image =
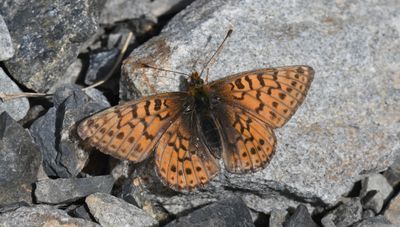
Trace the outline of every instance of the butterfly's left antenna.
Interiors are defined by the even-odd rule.
[[[207,68],[208,71],[208,68],[211,62],[213,61],[213,63],[215,62],[216,58],[221,51],[223,47],[223,46],[226,41],[230,36],[232,34],[233,30],[234,29],[230,28],[227,33],[225,37],[222,42],[214,53],[204,66],[200,73],[200,77]],[[207,82],[207,77],[206,80]]]

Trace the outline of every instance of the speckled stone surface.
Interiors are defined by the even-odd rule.
[[[1,100],[0,101],[0,113],[5,112],[9,113],[9,114],[14,120],[18,121],[25,117],[30,107],[29,102],[27,98],[17,98],[19,99],[5,100],[7,101]],[[7,94],[17,94],[21,93],[21,91],[17,84],[6,74],[2,68],[0,68],[0,93]]]
[[[253,69],[285,65],[308,64],[316,70],[315,78],[305,102],[290,121],[283,128],[275,130],[278,141],[276,154],[267,168],[255,174],[235,175],[223,172],[213,184],[217,188],[215,193],[221,192],[219,186],[256,193],[262,197],[267,197],[271,190],[302,201],[330,204],[334,203],[340,195],[350,190],[353,183],[365,174],[382,171],[388,167],[394,159],[394,153],[400,151],[400,104],[400,38],[400,11],[397,1],[378,2],[370,0],[361,2],[335,1],[315,1],[305,0],[293,1],[223,0],[212,1],[200,0],[195,2],[172,19],[160,34],[135,50],[125,62],[121,83],[121,98],[128,98],[155,92],[179,90],[179,75],[145,69],[138,69],[134,63],[140,61],[160,67],[186,72],[201,70],[203,64],[211,55],[231,26],[235,31],[221,53],[217,63],[210,68],[210,79],[214,80],[230,74]]]
[[[22,0],[5,0],[0,2],[0,12],[9,28],[10,33],[15,50],[15,54],[13,58],[6,60],[5,65],[14,79],[28,88],[38,92],[43,92],[50,89],[64,73],[67,68],[75,59],[79,52],[81,45],[93,35],[98,28],[96,20],[96,15],[101,1],[70,1]]]

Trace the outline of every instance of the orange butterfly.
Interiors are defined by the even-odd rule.
[[[157,173],[163,182],[173,189],[179,191],[186,190],[190,191],[206,184],[217,175],[220,169],[217,159],[222,158],[228,171],[234,173],[243,173],[263,169],[270,160],[275,151],[276,138],[272,129],[282,127],[291,117],[304,99],[313,79],[314,71],[311,67],[304,65],[262,69],[236,74],[208,83],[201,79],[201,73],[194,72],[187,78],[188,86],[188,91],[164,93],[138,99],[102,111],[82,121],[78,127],[78,133],[81,138],[104,153],[120,159],[126,159],[136,163],[144,160],[155,150],[155,160]],[[219,51],[225,41],[232,31],[230,30],[224,40],[208,63]],[[144,64],[144,67],[156,68]]]

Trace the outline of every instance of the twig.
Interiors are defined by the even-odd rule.
[[[127,39],[126,39],[122,48],[113,67],[103,80],[101,80],[87,87],[82,89],[82,91],[85,91],[91,88],[97,87],[105,82],[110,78],[121,62],[124,55],[128,47],[129,43],[132,38],[133,34],[132,32],[129,32],[128,35]],[[19,98],[30,97],[42,97],[51,96],[54,94],[48,93],[12,93],[8,94],[2,93],[0,91],[0,100],[4,102]]]
[[[41,97],[50,96],[54,94],[40,93],[9,93],[11,94],[0,93],[0,100],[4,102],[9,101],[15,99],[27,97]]]
[[[96,87],[106,82],[112,75],[117,68],[121,61],[128,47],[128,46],[133,34],[132,32],[129,32],[128,35],[127,39],[126,39],[124,44],[113,67],[106,76],[105,79],[99,81],[87,87],[82,89],[84,91],[88,90],[88,89]]]

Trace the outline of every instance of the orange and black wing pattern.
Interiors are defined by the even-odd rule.
[[[274,152],[275,148],[276,139],[272,129],[282,127],[291,117],[296,111],[303,101],[310,87],[313,78],[314,72],[312,68],[308,66],[291,66],[285,67],[263,69],[245,72],[227,77],[216,81],[209,84],[209,89],[217,95],[223,104],[225,114],[215,114],[221,126],[219,130],[222,138],[223,156],[224,162],[228,171],[236,173],[240,173],[262,169],[271,158]]]
[[[165,131],[170,127],[171,123],[177,119],[183,110],[182,103],[187,97],[187,93],[176,92],[151,96],[137,100],[131,101],[105,110],[83,120],[78,126],[78,133],[81,138],[104,153],[108,154],[116,158],[129,160],[133,162],[139,162],[147,158]]]
[[[161,179],[170,187],[179,191],[191,191],[196,188],[203,186],[209,183],[209,181],[217,175],[219,171],[219,164],[206,145],[204,140],[202,139],[197,130],[197,125],[196,118],[192,115],[186,115],[182,114],[173,124],[172,123],[161,138],[157,147],[155,156],[156,168]]]

